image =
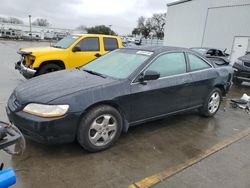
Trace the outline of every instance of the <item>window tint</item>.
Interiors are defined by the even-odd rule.
[[[80,46],[81,51],[98,51],[100,50],[99,43],[99,38],[95,37],[91,38],[86,38],[81,40],[77,45],[79,48]]]
[[[113,38],[104,38],[104,47],[105,51],[111,51],[118,48],[118,46],[117,39]]]
[[[212,67],[210,65],[205,62],[205,61],[198,57],[192,54],[188,54],[190,65],[191,71],[204,69]]]
[[[164,77],[174,75],[181,74],[186,72],[186,64],[185,60],[184,53],[169,53],[163,55],[158,58],[149,66],[148,70],[151,70],[156,71],[160,73],[160,77]]]

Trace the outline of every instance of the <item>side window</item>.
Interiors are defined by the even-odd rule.
[[[77,45],[79,48],[80,46],[81,51],[99,51],[100,49],[99,42],[99,38],[95,37],[91,37],[93,38],[86,38],[81,40]]]
[[[186,63],[184,53],[168,53],[166,54],[165,54],[156,59],[148,68],[148,70],[152,70],[157,71],[160,73],[160,77],[164,77],[168,76],[181,74],[186,72]]]
[[[117,49],[118,47],[117,39],[113,38],[108,38],[104,37],[104,47],[105,51],[111,51]]]
[[[189,61],[191,70],[192,71],[206,69],[212,67],[209,64],[197,56],[192,54],[188,54]]]

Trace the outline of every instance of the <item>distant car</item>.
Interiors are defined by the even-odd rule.
[[[147,46],[149,47],[131,48],[121,48],[107,54],[93,61],[81,68],[56,72],[31,79],[19,85],[10,96],[6,110],[10,121],[18,127],[28,137],[36,141],[43,143],[62,143],[73,142],[76,138],[81,146],[85,149],[92,152],[103,150],[111,146],[118,138],[122,131],[126,131],[130,126],[165,117],[174,114],[195,109],[199,109],[200,113],[205,116],[211,116],[215,115],[219,108],[221,103],[222,95],[226,95],[230,87],[233,71],[231,67],[227,66],[223,66],[217,67],[211,62],[199,54],[188,49],[172,47]]]
[[[233,66],[234,72],[233,82],[236,84],[241,84],[243,81],[250,82],[250,52],[247,52],[246,55],[243,56],[238,58],[238,59],[234,64]]]
[[[69,69],[81,66],[103,55],[108,52],[122,47],[122,42],[118,36],[105,35],[93,34],[76,34],[74,35],[69,35],[50,47],[40,47],[24,48],[20,49],[17,53],[21,55],[21,60],[16,63],[15,66],[25,78],[29,78],[40,75],[48,73],[65,69]]]
[[[139,37],[135,39],[135,44],[137,45],[141,45],[142,41],[142,38]]]
[[[219,49],[212,48],[198,47],[192,47],[194,48],[190,48],[190,49],[195,51],[199,53],[207,58],[211,59],[215,63],[218,65],[226,65],[230,64],[230,62],[228,58],[229,56],[229,54],[225,53],[226,49],[223,51]]]

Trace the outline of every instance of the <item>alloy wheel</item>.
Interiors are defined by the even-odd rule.
[[[220,99],[221,101],[220,96],[220,95],[217,91],[215,92],[211,95],[211,96],[209,100],[208,109],[211,114],[215,113],[218,109],[220,105]]]
[[[116,134],[117,130],[117,121],[115,117],[109,114],[105,114],[98,117],[94,120],[90,127],[88,135],[91,143],[96,146],[102,146],[106,145],[111,142],[114,138]]]

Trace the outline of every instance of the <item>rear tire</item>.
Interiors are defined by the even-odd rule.
[[[118,139],[122,131],[122,117],[118,111],[114,108],[110,106],[106,105],[100,105],[93,108],[89,111],[87,113],[82,119],[79,126],[77,134],[77,139],[80,145],[86,150],[90,152],[96,152],[107,149],[108,148],[112,146]]]
[[[200,112],[201,115],[207,117],[211,117],[215,115],[219,109],[220,107],[222,98],[221,91],[219,88],[216,88],[211,91],[211,92],[208,96],[204,103],[203,107],[201,107]]]
[[[49,73],[62,70],[63,68],[60,66],[54,63],[48,63],[50,64],[46,64],[42,66],[42,67],[38,69],[37,75],[40,75]]]

